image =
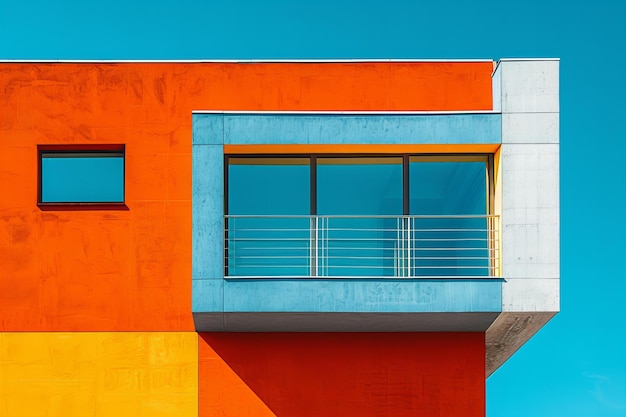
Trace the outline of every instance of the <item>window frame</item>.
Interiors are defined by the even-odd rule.
[[[38,166],[37,179],[37,204],[41,209],[50,208],[56,208],[79,209],[82,207],[88,209],[126,209],[126,153],[124,144],[92,144],[88,145],[37,145],[37,162]],[[123,161],[122,168],[122,201],[43,201],[43,158],[50,154],[67,154],[69,159],[74,155],[79,158],[81,154],[97,157],[97,153],[108,156],[121,156]]]
[[[486,170],[485,207],[487,216],[495,216],[495,182],[497,174],[495,170],[495,153],[486,152],[449,153],[412,153],[291,153],[287,154],[267,153],[250,154],[224,153],[223,178],[224,215],[229,216],[229,177],[230,159],[250,159],[305,158],[309,159],[310,177],[309,191],[310,195],[310,216],[317,216],[318,183],[317,179],[318,159],[325,158],[376,158],[399,157],[402,161],[402,216],[411,216],[410,211],[410,163],[419,161],[428,162],[484,162]],[[232,278],[229,274],[229,247],[224,244],[224,279]],[[224,227],[224,242],[228,241],[228,228]],[[471,278],[481,279],[486,277],[479,275]],[[235,275],[235,279],[242,278]]]
[[[435,162],[474,162],[480,159],[485,161],[487,169],[486,206],[487,215],[493,215],[495,206],[494,153],[478,152],[480,153],[305,153],[283,154],[238,154],[234,153],[224,154],[224,214],[228,215],[229,173],[229,158],[245,159],[266,158],[309,158],[310,171],[310,215],[317,215],[317,158],[366,158],[389,157],[402,157],[403,215],[410,215],[410,190],[409,171],[411,159],[423,159]]]

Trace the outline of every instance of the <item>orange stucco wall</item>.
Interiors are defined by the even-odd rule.
[[[255,110],[491,110],[491,62],[470,63],[148,63],[0,63],[0,331],[193,331],[191,300],[191,110],[198,109]],[[37,144],[126,144],[126,208],[118,210],[94,210],[42,209],[37,206]]]
[[[483,333],[201,333],[199,340],[199,417],[227,416],[336,416],[370,416],[477,417],[485,415],[485,379],[484,368],[485,346]]]

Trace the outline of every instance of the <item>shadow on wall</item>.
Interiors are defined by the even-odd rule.
[[[199,340],[199,400],[200,416],[226,415],[291,416],[451,416],[485,416],[484,333],[201,333]]]

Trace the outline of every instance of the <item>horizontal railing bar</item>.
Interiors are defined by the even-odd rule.
[[[496,248],[490,248],[481,246],[479,247],[469,247],[471,248],[463,247],[432,247],[427,248],[419,247],[412,247],[411,250],[458,250],[456,251],[465,250],[499,250]],[[402,248],[396,247],[378,247],[374,248],[347,246],[333,246],[331,245],[326,247],[334,250],[337,249],[356,250],[360,249],[367,250],[402,250]],[[231,243],[256,242],[295,241],[309,241],[307,240],[298,239],[292,238],[294,239],[252,239],[230,240],[227,242]],[[258,247],[242,247],[239,249],[250,249],[254,248],[259,249],[272,249],[272,247],[256,246]],[[376,242],[380,242],[381,240],[360,239],[362,240],[354,240],[354,242],[365,242],[369,241]],[[304,249],[309,247],[301,246],[303,247],[282,247],[285,249]],[[333,239],[336,241],[340,240],[349,242],[353,240],[345,239]],[[282,249],[279,247],[273,247],[276,249]]]
[[[487,238],[412,238],[411,236],[410,240],[414,242],[416,241],[420,242],[433,241],[448,241],[452,242],[465,241],[484,241],[486,242],[490,240]]]
[[[499,252],[498,248],[475,247],[473,248],[464,247],[460,248],[455,247],[443,248],[445,247],[433,248],[428,248],[412,247],[410,251],[480,251]],[[293,250],[300,250],[298,251],[310,250],[310,246],[304,247],[237,247],[237,251],[254,250],[278,250],[282,251]],[[403,250],[396,247],[391,248],[379,247],[342,247],[330,246],[329,249],[336,250],[347,250],[378,251],[392,251]]]
[[[485,251],[492,250],[494,249],[492,249],[484,247],[468,248],[455,248],[457,247],[447,248],[440,247],[438,248],[424,248],[412,247],[411,250],[418,251],[459,251],[478,250]]]
[[[423,232],[435,233],[442,232],[456,232],[473,233],[471,232],[480,233],[491,232],[491,230],[485,229],[474,229],[470,228],[458,229],[424,229],[414,228],[412,225],[411,230],[412,233]],[[387,228],[383,229],[375,228],[341,228],[330,227],[323,229],[326,231],[334,231],[369,232],[397,232],[399,228]],[[261,230],[260,228],[255,230]]]
[[[237,265],[233,268],[277,268],[307,268],[309,265],[277,265],[273,264],[269,265],[262,265],[255,264],[251,265]],[[353,268],[364,269],[362,268],[371,269],[395,269],[395,266],[380,266],[358,265],[353,266],[339,265],[325,265],[325,268]]]
[[[498,218],[498,215],[234,215],[230,214],[223,217],[228,218],[266,218],[270,219],[275,218],[283,218],[287,219],[294,218],[322,218],[326,219],[343,218],[351,218],[360,219],[367,218],[376,219],[383,218],[406,219],[413,219],[411,218],[420,219],[442,219],[447,218],[454,219],[477,218],[483,219]]]
[[[301,247],[237,247],[238,252],[239,251],[250,250],[270,250],[283,251],[292,250],[305,251],[303,250],[309,251],[311,247],[307,246],[303,246]]]
[[[229,242],[250,241],[302,241],[309,242],[310,238],[308,236],[305,238],[286,238],[288,237],[282,238],[278,237],[272,238],[249,238],[229,237],[228,240]]]
[[[412,266],[412,268],[421,269],[489,269],[493,267],[487,266],[460,266],[454,265],[456,266]]]
[[[483,269],[489,269],[489,266],[458,266],[411,266],[411,268],[422,269]],[[328,265],[329,268],[358,268],[385,269],[398,268],[395,266],[373,266],[365,265],[361,266],[341,265]]]
[[[306,241],[310,240],[310,236],[304,237],[284,237],[276,236],[274,237],[268,237],[264,238],[256,237],[229,237],[228,240],[232,242],[243,241],[266,241],[301,240]],[[449,241],[453,242],[460,241],[481,241],[490,242],[494,239],[486,238],[471,237],[463,238],[424,238],[408,237],[412,241]],[[332,236],[332,241],[373,241],[377,242],[384,241],[397,241],[397,238],[381,238],[373,237],[369,238],[363,237],[344,237]],[[394,229],[393,233],[398,233]]]
[[[450,260],[448,261],[457,260],[491,260],[494,258],[486,257],[414,257],[411,259],[422,260]],[[236,259],[309,259],[309,256],[294,256],[289,255],[285,256],[237,256]],[[367,257],[353,256],[325,256],[324,259],[340,259],[363,260],[394,260],[394,257],[377,257],[371,256]],[[234,258],[225,257],[225,259],[232,259]]]
[[[308,228],[304,229],[303,228],[299,229],[277,228],[278,229],[251,228],[234,228],[230,229],[225,227],[225,231],[248,232],[304,232],[308,233],[310,231]]]
[[[343,275],[323,276],[301,275],[290,275],[230,275],[225,277],[225,279],[240,280],[270,279],[284,278],[307,279],[323,279],[321,280],[334,279],[356,280],[369,279],[373,280],[380,279],[407,280],[438,279],[453,280],[482,279],[489,280],[495,278],[499,278],[499,276],[464,275],[424,275],[407,277],[409,276],[386,276],[364,275]]]
[[[272,268],[306,268],[309,266],[304,264],[285,265],[273,264],[269,265],[265,264],[243,264],[241,265],[235,265],[234,268],[265,268],[263,269]],[[490,269],[493,267],[487,266],[445,266],[447,265],[439,266],[434,265],[432,266],[412,266],[411,269],[455,269],[453,270],[462,269]],[[396,266],[376,265],[326,265],[326,268],[343,268],[372,269],[396,269]]]
[[[488,232],[492,232],[492,230],[486,229],[467,229],[469,228],[461,229],[429,229],[413,228],[412,226],[411,232],[415,233],[420,232],[428,232],[432,233],[439,232],[479,232],[484,233]]]
[[[271,269],[276,268],[307,268],[310,266],[305,264],[284,265],[270,264],[272,265],[262,264],[246,264],[242,265],[237,265],[232,268],[236,269],[245,268]],[[495,267],[485,266],[416,266],[411,269],[447,269],[451,270],[468,269],[474,269],[493,270]],[[325,268],[363,269],[382,270],[396,269],[396,266],[354,265],[355,266],[345,265],[325,265]]]
[[[265,265],[261,264],[243,264],[241,265],[235,265],[234,267],[235,269],[244,268],[261,268],[265,269],[270,268],[308,268],[308,265],[304,264],[287,265],[273,264],[270,265],[266,264]]]
[[[447,241],[451,242],[466,241],[488,241],[488,239],[474,238],[459,238],[455,239],[439,238],[419,238],[421,239],[413,238],[407,238],[414,242],[417,241]],[[394,238],[357,238],[337,237],[333,236],[331,239],[334,241],[373,241],[377,242],[386,241],[390,241],[394,242],[398,240]]]
[[[237,233],[262,233],[294,233],[298,232],[303,234],[306,233],[308,238],[309,230],[286,230],[276,231],[260,229],[243,231],[238,229],[226,230],[226,232]],[[367,232],[369,233],[374,232],[393,233],[397,233],[398,229],[374,230],[360,229],[362,230],[350,230],[350,232]],[[491,233],[488,231],[472,230],[466,229],[461,232],[469,234],[474,233]],[[337,232],[340,230],[334,229],[324,229],[324,233],[335,234],[332,232]],[[254,237],[238,237],[236,236],[231,239],[251,239]],[[280,238],[280,235],[274,235],[267,239],[275,239]],[[387,239],[389,238],[382,238],[372,237],[371,240],[376,240]],[[419,230],[411,230],[411,235],[422,231]],[[425,238],[420,238],[411,236],[410,239],[427,239]],[[344,237],[340,239],[351,239]],[[487,239],[494,240],[493,238],[489,238]],[[361,238],[353,238],[356,239],[363,239]]]
[[[298,241],[310,241],[310,237],[304,238],[282,238],[278,237],[268,238],[238,238],[240,237],[231,238],[229,237],[228,241],[232,242],[249,241]],[[331,240],[336,241],[366,241],[379,242],[383,241],[394,242],[398,239],[386,238],[338,238],[332,237]]]
[[[424,260],[437,260],[435,259],[442,260],[491,260],[494,258],[492,257],[414,257],[411,259]]]
[[[277,257],[275,256],[262,257],[256,256],[240,256],[236,258],[238,259],[304,259],[308,260],[308,257],[286,256]],[[355,261],[356,260],[364,262],[367,261],[388,261],[392,259],[388,258],[363,258],[347,256],[342,258],[334,257],[325,258],[329,260],[347,259]],[[413,264],[410,268],[451,268],[455,269],[464,268],[470,268],[470,266],[465,267],[458,265],[421,265]],[[447,261],[471,260],[486,261],[491,260],[488,258],[443,258]],[[395,268],[395,266],[387,265],[362,265],[362,266],[373,269],[384,268]],[[351,268],[359,265],[347,265],[340,264],[336,265],[329,265],[333,267],[340,267]],[[492,268],[488,265],[472,265],[471,268]],[[306,262],[286,266],[300,267],[309,265]],[[442,260],[442,258],[420,258],[417,260]],[[265,267],[272,268],[278,264],[269,264]],[[236,263],[235,267],[240,267],[240,265]],[[232,260],[229,257],[224,259]]]
[[[274,229],[256,228],[231,228],[233,229],[226,228],[225,231],[248,232],[300,232],[307,233],[311,231],[308,228],[304,229],[296,229],[278,228]],[[424,229],[412,228],[411,232],[414,233],[422,232],[426,233],[453,232],[476,233],[481,233],[492,232],[492,230],[486,229],[472,229],[468,228],[462,229]],[[331,232],[335,231],[368,232],[397,232],[398,228],[375,229],[377,228],[334,228],[330,227],[323,230]]]
[[[309,259],[310,257],[309,255],[305,256],[288,255],[284,256],[274,256],[270,255],[266,256],[242,255],[244,256],[237,256],[237,259]],[[232,259],[232,257],[230,258],[227,255],[225,258],[227,259]]]

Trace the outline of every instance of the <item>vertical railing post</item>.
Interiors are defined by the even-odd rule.
[[[487,217],[488,231],[488,238],[489,260],[489,276],[495,276],[496,269],[495,254],[495,231],[493,217]]]
[[[406,227],[407,225],[406,232],[406,276],[410,278],[411,276],[411,246],[412,248],[411,241],[411,231],[412,229],[411,218],[407,216],[406,219]]]
[[[399,242],[400,238],[399,231],[399,219],[396,219],[396,236],[394,252],[394,276],[397,277],[399,276]]]
[[[399,218],[397,223],[398,233],[398,244],[397,242],[398,250],[398,261],[397,276],[402,278],[403,274],[403,255],[404,251],[403,240],[403,222],[402,218]]]
[[[227,216],[224,216],[223,225],[223,246],[224,252],[223,250],[224,266],[224,276],[228,276],[228,268],[229,264],[228,253],[229,249],[228,228],[228,223],[229,221]]]
[[[309,258],[310,268],[310,277],[318,277],[318,241],[319,243],[318,234],[318,221],[319,221],[317,216],[310,216],[310,254]]]
[[[330,217],[322,217],[320,222],[321,234],[321,246],[320,250],[321,254],[321,258],[320,262],[321,264],[320,269],[319,276],[328,276],[328,254],[329,248],[328,241],[329,227]]]
[[[232,230],[228,226],[229,238],[229,255],[232,255],[232,265],[231,263],[229,258],[229,271],[228,275],[232,275],[231,270],[236,272],[236,260],[237,256],[236,239],[236,218],[232,218]]]
[[[406,272],[406,233],[405,235],[406,227],[405,218],[401,217],[400,221],[401,225],[401,260],[400,265],[401,263],[400,276],[405,278]]]
[[[496,250],[495,254],[496,258],[496,274],[493,275],[501,276],[503,273],[502,268],[502,264],[501,241],[502,243],[501,236],[501,220],[500,216],[496,216],[494,220],[496,225],[495,239],[496,241]]]

